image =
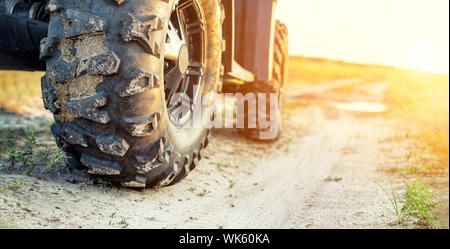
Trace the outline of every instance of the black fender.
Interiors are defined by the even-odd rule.
[[[274,12],[276,4],[276,0],[221,0],[224,6],[225,18],[223,26],[223,31],[226,48],[223,57],[223,62],[226,74],[245,82],[262,81],[272,81],[272,76],[275,24]],[[248,76],[249,72],[253,77]]]

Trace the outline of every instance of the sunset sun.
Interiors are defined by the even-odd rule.
[[[325,0],[308,1],[304,0],[280,0],[276,14],[288,25],[290,32],[290,54],[370,64],[378,64],[436,73],[448,73],[449,63],[449,0],[423,1],[397,0],[362,1],[358,0],[343,0],[339,1]]]
[[[417,42],[411,46],[410,51],[410,63],[408,67],[421,71],[426,72],[432,72],[436,71],[440,67],[441,67],[444,62],[445,58],[440,58],[445,56],[444,55],[440,55],[439,51],[433,43],[429,42],[428,43],[424,42],[421,43]]]

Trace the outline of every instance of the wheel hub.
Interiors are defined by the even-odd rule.
[[[180,0],[175,3],[170,19],[168,27],[165,45],[164,62],[164,85],[166,104],[170,120],[176,126],[181,127],[189,121],[198,99],[200,95],[203,73],[204,43],[204,34],[202,16],[197,0]]]
[[[184,43],[179,50],[178,61],[178,67],[180,71],[180,73],[185,74],[188,68],[189,64],[189,51],[186,45]]]

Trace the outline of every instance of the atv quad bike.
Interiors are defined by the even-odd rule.
[[[206,94],[219,92],[277,94],[279,100],[274,104],[267,98],[265,110],[246,108],[245,117],[266,117],[270,106],[277,105],[276,123],[281,124],[282,119],[283,89],[286,79],[287,49],[287,27],[274,19],[275,0],[43,0],[0,0],[0,69],[47,71],[41,82],[44,107],[54,114],[55,123],[51,128],[57,144],[67,155],[69,165],[94,175],[104,176],[127,187],[167,186],[178,182],[197,166],[202,157],[202,151],[210,142],[210,133],[207,127],[186,128],[179,125],[192,121],[195,109],[205,110],[214,105],[213,101],[197,105]],[[249,138],[258,139],[258,133],[265,128],[251,125],[247,121],[240,131]],[[213,115],[207,115],[207,119],[214,119]]]

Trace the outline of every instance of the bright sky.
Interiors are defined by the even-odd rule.
[[[290,54],[327,58],[355,62],[383,64],[406,68],[412,68],[424,71],[445,73],[449,73],[449,0],[278,0],[277,17],[288,25],[290,34]]]

